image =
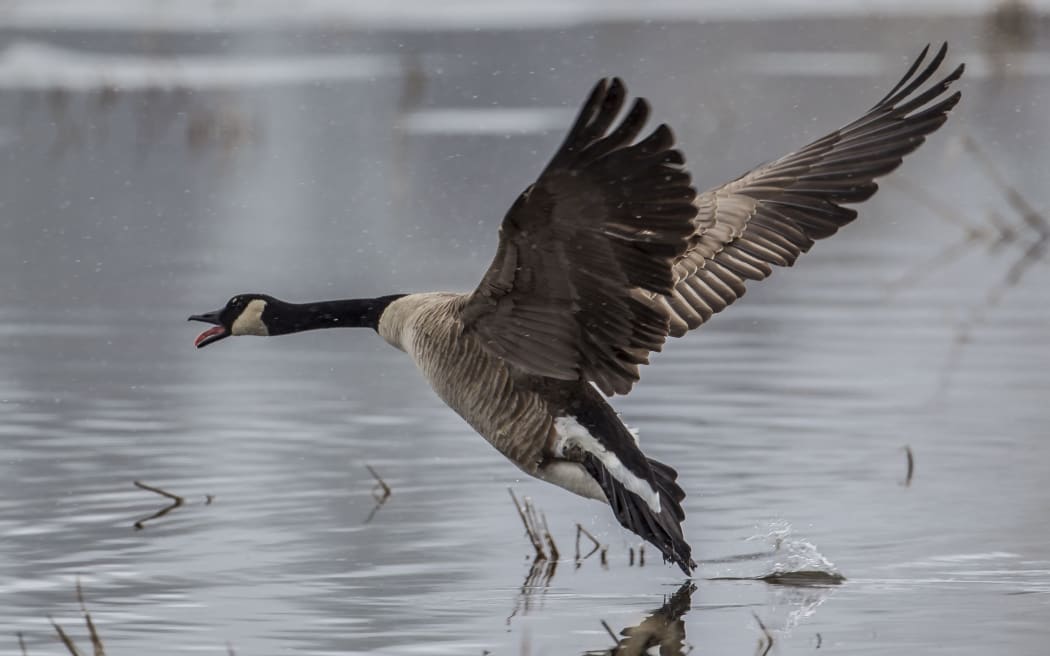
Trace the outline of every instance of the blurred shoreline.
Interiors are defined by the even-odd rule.
[[[761,8],[732,0],[656,0],[643,3],[624,0],[544,0],[530,3],[471,0],[438,3],[421,0],[379,3],[368,0],[317,0],[301,3],[225,0],[181,0],[177,3],[140,0],[107,0],[92,2],[69,0],[36,0],[0,4],[0,20],[7,29],[93,31],[190,31],[324,28],[333,29],[413,31],[453,31],[465,29],[546,29],[615,22],[740,21],[844,18],[853,20],[888,16],[917,17],[953,17],[986,15],[1011,4],[1042,15],[1050,9],[1050,0],[1026,0],[1022,2],[995,0],[841,0],[826,2],[819,0],[773,0],[761,3]]]

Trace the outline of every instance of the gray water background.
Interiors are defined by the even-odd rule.
[[[1045,220],[1050,220],[1050,49],[1045,30],[1018,41],[997,34],[984,17],[879,17],[759,21],[586,21],[565,26],[454,30],[263,27],[210,32],[10,28],[0,32],[0,505],[0,653],[17,653],[16,631],[34,656],[64,653],[46,619],[51,615],[86,644],[73,589],[78,576],[110,655],[186,653],[297,654],[572,654],[613,647],[602,620],[615,631],[638,623],[680,587],[682,575],[648,551],[645,566],[628,565],[635,538],[619,528],[608,509],[520,475],[437,399],[405,358],[368,331],[329,331],[282,338],[229,340],[197,353],[186,315],[216,308],[235,292],[264,291],[293,301],[473,287],[491,258],[502,213],[542,167],[595,78],[618,74],[674,128],[700,187],[713,186],[849,121],[883,95],[925,41],[950,40],[950,62],[967,61],[963,101],[948,123],[863,207],[858,222],[769,280],[700,331],[666,346],[631,396],[614,400],[650,455],[677,466],[687,492],[685,532],[702,564],[684,623],[685,643],[706,654],[755,654],[762,618],[780,654],[1044,654],[1050,631],[1050,303],[1050,264],[1036,219],[1025,222],[965,143],[971,138]],[[530,578],[530,548],[506,491],[511,486],[543,510],[564,557],[550,580]],[[777,586],[741,579],[777,570],[838,570],[848,581],[835,587]],[[182,494],[187,504],[137,530],[132,524],[167,504],[131,481],[136,479]],[[607,545],[607,560],[571,561],[577,521]],[[394,492],[374,517],[368,463],[382,474]],[[914,477],[907,486],[905,445],[914,453]]]

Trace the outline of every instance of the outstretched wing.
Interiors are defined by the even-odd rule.
[[[636,143],[650,111],[646,100],[637,98],[617,127],[613,127],[625,101],[627,91],[619,79],[598,82],[561,147],[536,181],[517,200],[501,224],[499,246],[494,261],[463,310],[466,329],[476,331],[487,349],[527,372],[560,380],[591,380],[607,394],[627,392],[638,377],[638,366],[647,362],[649,352],[660,349],[668,331],[668,311],[650,301],[672,292],[675,282],[674,263],[683,256],[696,229],[695,191],[669,128],[664,124]]]
[[[744,294],[746,280],[761,280],[772,274],[772,265],[789,266],[817,240],[830,236],[857,216],[857,211],[841,206],[866,200],[878,190],[875,179],[891,172],[934,131],[946,121],[948,113],[960,100],[960,92],[942,97],[965,69],[962,64],[941,80],[920,91],[942,63],[948,47],[944,43],[927,66],[919,71],[929,49],[928,45],[896,86],[861,118],[791,154],[760,167],[727,184],[701,194],[696,201],[699,210],[688,250],[674,266],[676,284],[670,296],[650,295],[651,306],[670,312],[670,335],[678,337],[699,326]]]
[[[648,114],[647,103],[639,98],[618,127],[610,131],[626,95],[619,80],[597,84],[565,142],[535,184],[523,193],[502,222],[498,254],[464,309],[466,327],[480,335],[486,348],[524,371],[563,380],[591,380],[606,394],[629,392],[650,351],[660,350],[667,335],[680,336],[708,320],[745,293],[745,280],[761,280],[772,274],[772,265],[789,266],[818,239],[828,237],[857,216],[856,211],[842,205],[863,202],[878,189],[875,179],[893,171],[941,125],[960,98],[959,92],[944,96],[963,71],[962,64],[941,80],[922,89],[943,62],[948,46],[942,46],[924,69],[928,46],[891,91],[861,118],[797,151],[696,197],[668,127],[662,125],[640,142],[632,144]]]

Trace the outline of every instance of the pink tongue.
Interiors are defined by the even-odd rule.
[[[223,326],[215,326],[208,329],[201,333],[195,340],[194,345],[198,347],[205,340],[213,336],[223,334],[227,331]]]

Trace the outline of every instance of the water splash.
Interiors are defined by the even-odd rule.
[[[754,578],[771,584],[799,586],[838,585],[846,580],[837,567],[808,540],[793,535],[793,528],[789,522],[782,520],[775,520],[769,524],[765,533],[750,536],[747,541],[764,540],[772,546],[775,559],[766,571]]]
[[[761,540],[767,542],[772,548],[772,562],[768,564],[761,574],[754,576],[752,580],[760,580],[772,585],[770,607],[774,617],[769,619],[772,632],[779,636],[788,636],[800,625],[813,616],[833,592],[834,588],[846,580],[834,563],[821,553],[813,543],[794,534],[792,525],[783,519],[770,522],[765,532],[749,537],[749,541]]]
[[[768,563],[759,572],[746,575],[735,573],[712,577],[711,580],[760,580],[770,584],[796,587],[837,585],[843,583],[846,579],[832,562],[820,552],[814,544],[803,538],[794,536],[792,526],[784,520],[775,520],[769,524],[765,532],[748,537],[747,541],[763,541],[769,544],[770,549],[716,560],[707,559],[707,563]]]

